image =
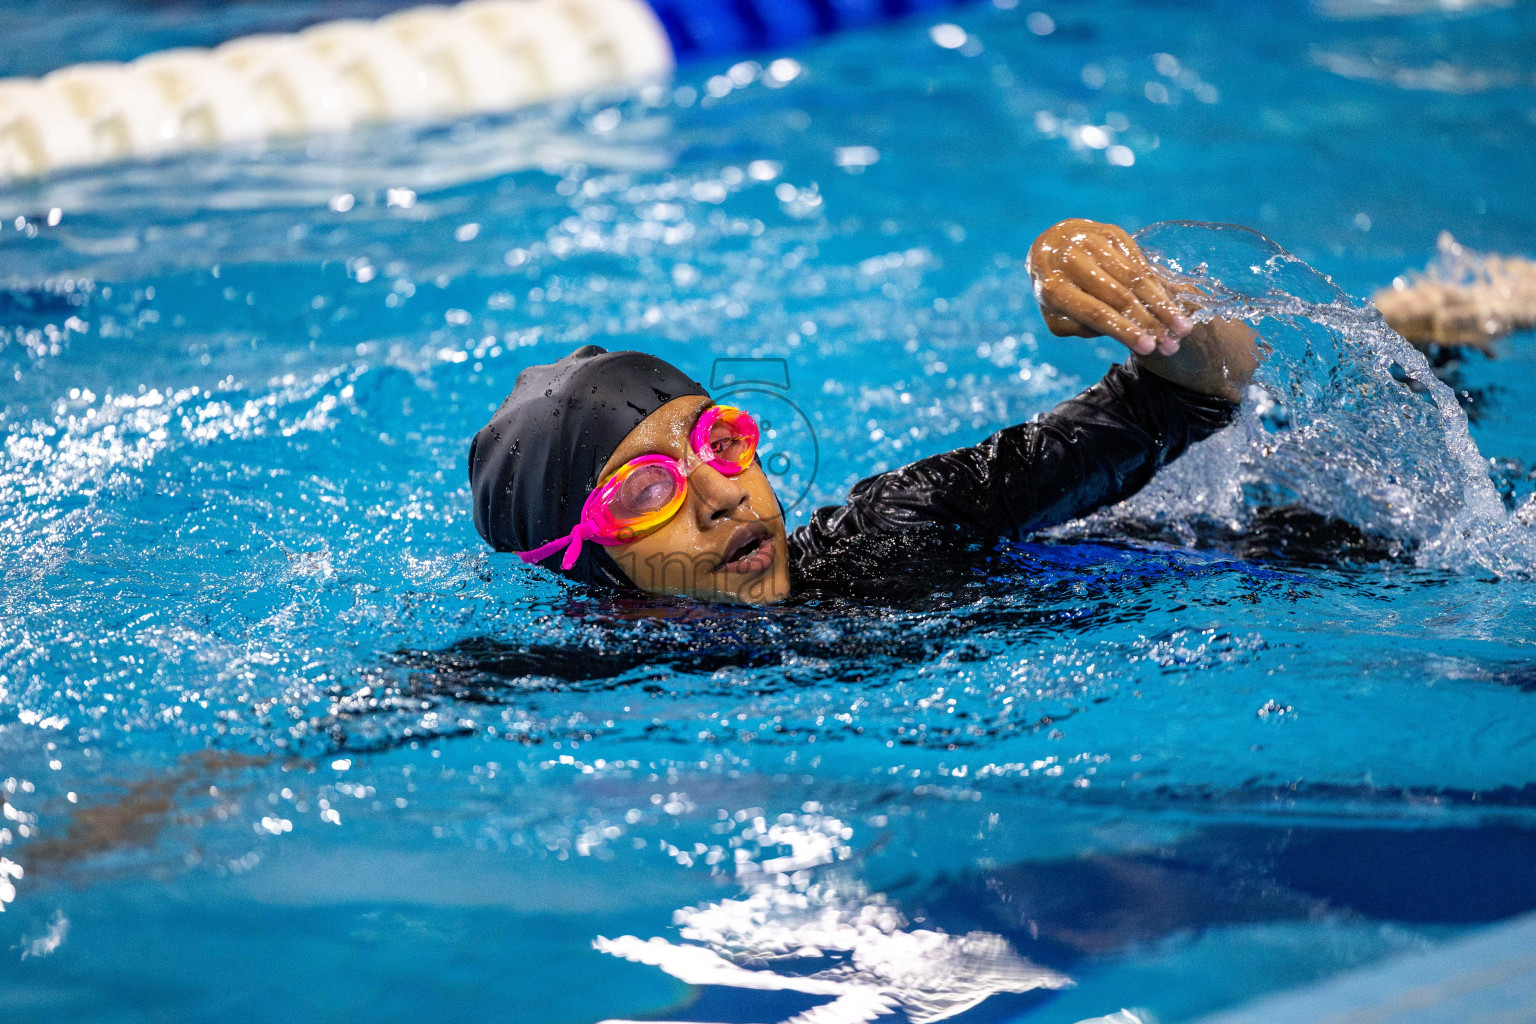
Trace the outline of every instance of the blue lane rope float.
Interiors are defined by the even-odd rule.
[[[678,58],[723,55],[792,44],[817,36],[955,5],[959,0],[651,0],[651,5],[666,30]]]
[[[816,36],[952,5],[963,0],[588,0],[468,0],[453,6],[427,6],[401,11],[373,21],[347,20],[322,23],[290,35],[249,35],[210,49],[185,48],[150,54],[128,63],[93,63],[66,67],[38,79],[0,79],[0,179],[35,177],[52,171],[242,142],[345,130],[356,125],[397,120],[434,120],[513,109],[616,85],[666,78],[678,61],[783,47]]]

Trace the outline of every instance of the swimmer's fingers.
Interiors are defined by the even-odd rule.
[[[1043,303],[1042,312],[1070,321],[1075,327],[1086,327],[1099,334],[1111,336],[1138,354],[1151,354],[1157,348],[1156,337],[1140,324],[1115,310],[1101,300],[1075,287],[1058,285],[1045,290],[1048,305]],[[1085,334],[1077,329],[1068,332],[1059,331],[1052,327],[1053,333]]]
[[[1134,239],[1118,226],[1079,219],[1061,221],[1042,233],[1031,246],[1027,264],[1041,311],[1051,332],[1058,335],[1110,335],[1136,353],[1149,354],[1160,349],[1170,355],[1178,350],[1178,338],[1189,332],[1190,326],[1178,299],[1172,295],[1160,272],[1150,265]]]
[[[1103,240],[1105,264],[1139,278],[1145,278],[1152,282],[1156,290],[1166,296],[1168,290],[1164,285],[1164,272],[1149,261],[1144,252],[1131,236],[1118,227],[1110,226],[1113,230],[1106,232]]]
[[[1105,236],[1109,245],[1121,256],[1134,266],[1147,270],[1152,270],[1151,266],[1140,247],[1128,233],[1114,225],[1109,225],[1110,230],[1105,232]]]
[[[1097,333],[1083,326],[1067,316],[1042,308],[1041,312],[1046,325],[1053,335],[1060,337],[1095,337]]]
[[[1177,341],[1188,335],[1194,326],[1183,306],[1164,284],[1161,272],[1143,261],[1138,267],[1121,258],[1108,258],[1103,264],[1119,283],[1133,293],[1143,306],[1155,316],[1173,343],[1173,350],[1177,349]]]
[[[1106,260],[1078,254],[1071,260],[1071,281],[1080,289],[1136,323],[1147,333],[1157,336],[1165,335],[1164,326],[1152,310],[1147,308],[1138,294],[1120,280],[1110,269],[1106,269]]]
[[[1169,277],[1163,269],[1151,263],[1137,243],[1122,230],[1117,229],[1107,237],[1114,254],[1107,257],[1105,262],[1123,283],[1128,285],[1169,330],[1171,337],[1177,339],[1185,337],[1194,326],[1187,316],[1187,303],[1180,300],[1188,290]]]

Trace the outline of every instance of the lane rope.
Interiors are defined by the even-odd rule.
[[[678,59],[703,58],[794,44],[812,37],[952,6],[965,0],[466,0],[454,6],[422,6],[376,19],[331,21],[292,34],[243,36],[211,49],[185,48],[153,53],[126,63],[100,62],[67,67],[37,79],[0,79],[0,180],[41,176],[53,171],[236,143],[341,131],[366,123],[440,120],[468,114],[505,111],[617,85],[666,78]]]
[[[1463,246],[1444,230],[1437,239],[1437,255],[1423,271],[1410,272],[1395,279],[1391,287],[1379,290],[1372,299],[1391,327],[1421,349],[1433,345],[1490,349],[1496,340],[1510,333],[1536,327],[1536,261],[1520,257],[1478,252]]]
[[[37,79],[0,79],[0,178],[36,177],[57,170],[241,142],[341,131],[362,124],[396,120],[428,120],[507,110],[616,85],[666,77],[674,67],[673,47],[655,11],[641,0],[469,0],[451,7],[427,6],[404,10],[374,21],[348,20],[318,24],[295,34],[245,36],[211,49],[180,49],[153,53],[127,63],[93,63],[67,67]]]

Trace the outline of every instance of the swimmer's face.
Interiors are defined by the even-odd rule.
[[[608,547],[608,552],[635,585],[648,592],[746,604],[769,604],[789,596],[788,547],[782,515],[769,480],[757,461],[736,476],[727,476],[689,455],[686,461],[691,468],[685,502],[676,515],[659,528],[628,543]],[[666,403],[635,427],[612,454],[600,474],[599,485],[631,459],[654,453],[684,459],[690,433],[702,412],[714,403],[704,396],[685,396]]]

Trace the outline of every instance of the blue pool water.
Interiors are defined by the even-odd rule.
[[[1026,3],[965,8],[735,66],[687,66],[672,85],[512,116],[89,171],[0,191],[0,795],[0,1018],[23,1021],[783,1021],[939,1020],[1069,1024],[1121,1011],[1170,1024],[1439,942],[1536,906],[1536,552],[1523,514],[1536,484],[1536,345],[1528,333],[1438,368],[1448,387],[1319,274],[1358,297],[1427,260],[1442,228],[1476,249],[1536,250],[1536,6],[1413,4]],[[1028,418],[1093,381],[1119,353],[1108,343],[1050,339],[1033,309],[1021,258],[1036,231],[1070,214],[1143,227],[1162,220],[1235,221],[1268,234],[1304,264],[1241,232],[1158,226],[1144,240],[1188,271],[1204,262],[1276,348],[1263,380],[1284,408],[1251,401],[1243,424],[1195,452],[1129,507],[996,555],[931,596],[751,612],[604,600],[482,549],[468,515],[465,446],[523,368],[587,342],[647,348],[707,381],[722,358],[792,425],[779,489],[804,495],[792,522],[863,476]],[[94,4],[14,2],[0,18],[0,74],[386,11],[387,4]],[[1387,538],[1386,558],[1278,558],[1245,541],[1274,502],[1299,502]]]

